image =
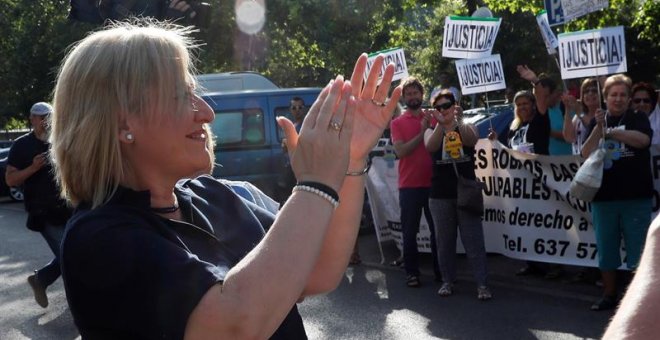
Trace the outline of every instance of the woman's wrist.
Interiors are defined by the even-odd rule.
[[[352,160],[349,163],[348,169],[346,173],[346,176],[358,176],[363,175],[367,173],[370,167],[370,163],[368,159],[368,158],[364,159]]]

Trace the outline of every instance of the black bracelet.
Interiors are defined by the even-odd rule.
[[[335,190],[328,186],[319,182],[309,181],[304,181],[296,183],[296,186],[305,186],[313,188],[318,190],[326,194],[336,201],[339,202],[339,196],[337,192]]]

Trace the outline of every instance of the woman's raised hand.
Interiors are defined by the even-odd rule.
[[[350,82],[345,82],[342,76],[339,76],[324,88],[310,109],[303,122],[299,136],[292,122],[285,118],[279,116],[277,122],[284,130],[286,137],[288,150],[293,170],[298,181],[316,181],[327,185],[335,190],[339,191],[348,168],[349,160],[349,145],[354,127],[354,115],[356,107],[356,100],[351,96],[352,88]]]
[[[365,165],[368,154],[376,144],[390,120],[401,94],[401,87],[395,88],[389,101],[387,97],[394,73],[394,65],[387,65],[381,83],[378,85],[378,77],[383,64],[383,56],[378,56],[371,67],[365,82],[364,77],[368,59],[364,53],[357,60],[349,83],[339,76],[324,88],[305,118],[300,134],[296,133],[293,123],[284,117],[279,117],[277,121],[285,133],[289,155],[292,161],[292,167],[298,181],[317,181],[330,186],[336,190],[340,188],[347,170],[353,172],[362,170]]]
[[[392,93],[391,98],[387,98],[394,72],[394,64],[387,65],[383,74],[382,81],[378,85],[378,79],[383,63],[383,57],[378,55],[371,67],[365,83],[364,76],[367,65],[367,54],[362,54],[356,62],[351,78],[352,94],[357,102],[357,108],[355,113],[354,132],[350,146],[350,154],[351,166],[350,171],[360,171],[365,164],[368,154],[375,145],[390,121],[395,108],[401,94],[401,86],[397,87]]]

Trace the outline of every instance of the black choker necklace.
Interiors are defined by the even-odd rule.
[[[164,214],[172,213],[177,211],[179,208],[179,207],[178,203],[168,207],[150,207],[150,210],[155,213]]]

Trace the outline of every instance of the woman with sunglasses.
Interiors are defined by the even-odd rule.
[[[653,86],[644,82],[636,83],[632,88],[631,108],[635,111],[643,113],[647,115],[651,124],[653,131],[653,136],[651,144],[656,144],[660,143],[660,106],[657,105],[657,93]]]
[[[593,222],[598,252],[598,263],[603,283],[603,297],[592,305],[591,309],[597,311],[616,308],[617,302],[617,270],[622,264],[620,253],[622,239],[626,250],[626,265],[628,269],[635,271],[643,249],[652,212],[653,181],[650,166],[650,154],[649,149],[652,133],[648,118],[629,109],[631,86],[630,78],[620,74],[608,77],[603,87],[603,94],[607,110],[598,109],[595,116],[597,125],[593,130],[582,148],[582,156],[587,157],[598,147],[603,147],[607,152],[605,156],[602,183],[591,205]],[[605,142],[600,146],[600,141],[603,137]]]
[[[456,204],[457,192],[457,175],[470,179],[475,179],[474,162],[475,145],[478,139],[478,133],[473,125],[462,123],[460,117],[462,113],[460,106],[456,105],[453,94],[448,90],[443,90],[430,100],[435,109],[430,112],[437,123],[433,129],[427,129],[424,136],[425,146],[431,154],[433,162],[433,173],[430,193],[429,205],[436,230],[437,255],[443,283],[438,292],[440,296],[452,295],[454,282],[456,278],[456,240],[459,227],[461,240],[472,266],[477,286],[477,297],[481,300],[490,300],[492,295],[487,285],[487,265],[481,216],[459,209]]]
[[[580,99],[576,100],[572,95],[566,95],[562,98],[567,111],[574,114],[568,114],[564,115],[564,119],[563,134],[566,141],[572,143],[573,154],[579,155],[581,151],[582,146],[588,137],[595,124],[595,113],[600,107],[600,103],[598,91],[598,86],[596,78],[587,78],[582,83],[580,90]]]

